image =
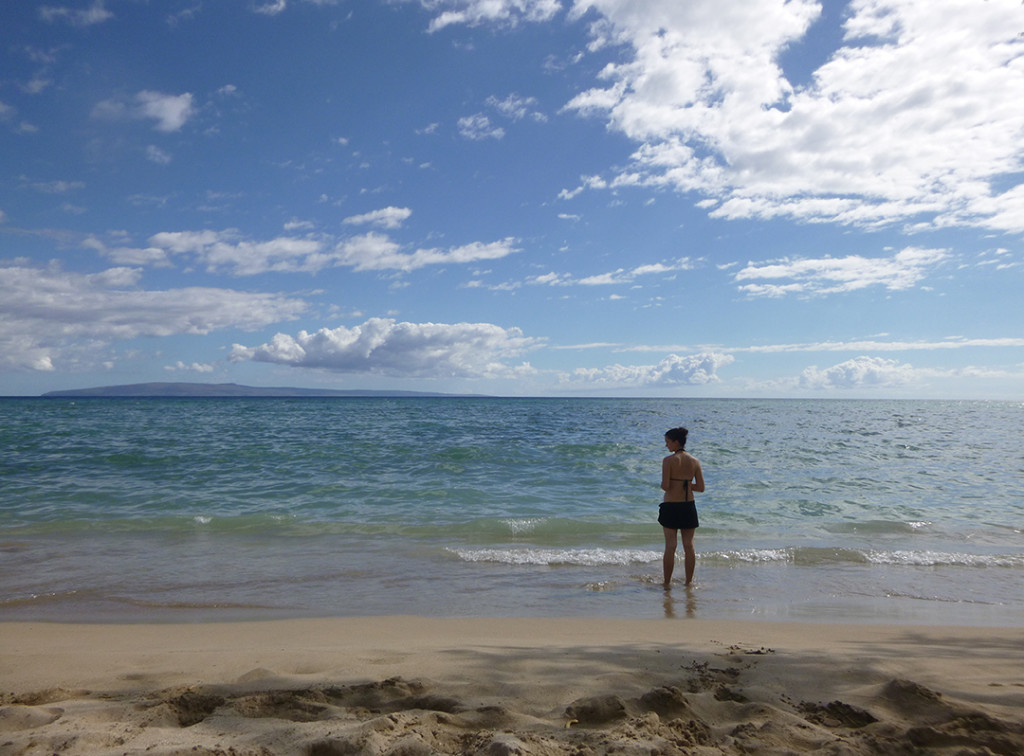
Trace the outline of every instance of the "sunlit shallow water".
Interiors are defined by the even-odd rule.
[[[363,615],[685,617],[823,621],[1016,625],[1024,621],[1024,457],[1018,440],[1024,405],[1004,402],[658,400],[411,399],[0,400],[0,618],[102,621],[200,621],[278,617]],[[661,531],[656,522],[663,432],[681,423],[691,428],[688,449],[702,460],[709,489],[699,498],[697,585],[661,590]]]

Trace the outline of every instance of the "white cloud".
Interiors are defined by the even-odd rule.
[[[821,370],[815,365],[804,370],[798,381],[799,388],[822,389],[851,389],[865,387],[893,387],[905,385],[914,382],[917,378],[914,368],[910,365],[894,360],[876,357],[860,356]]]
[[[476,141],[484,140],[489,138],[500,139],[504,137],[505,133],[504,129],[493,125],[488,117],[481,113],[470,116],[460,118],[458,122],[458,127],[460,135],[468,139]]]
[[[377,271],[392,270],[408,272],[432,265],[461,264],[502,258],[519,251],[513,238],[488,243],[475,242],[447,249],[422,249],[404,253],[401,246],[387,235],[374,232],[334,241],[326,238],[301,238],[285,236],[265,241],[248,240],[236,229],[163,232],[152,235],[146,248],[133,248],[123,245],[111,249],[95,238],[88,240],[85,245],[113,259],[136,264],[162,264],[181,256],[211,272],[225,272],[238,276],[256,275],[269,272],[292,273],[316,273],[330,267],[351,267],[357,271]],[[381,221],[401,215],[402,210],[393,216],[382,210]]]
[[[593,189],[598,190],[607,188],[608,184],[604,179],[599,176],[585,176],[581,178],[581,184],[577,187],[571,190],[565,189],[561,190],[558,195],[560,199],[569,200],[574,198],[587,189]]]
[[[950,257],[945,250],[908,247],[889,258],[867,258],[859,256],[849,256],[841,258],[797,259],[758,264],[750,263],[734,275],[736,283],[776,279],[792,279],[785,283],[748,283],[740,285],[739,289],[752,296],[780,297],[789,294],[828,294],[848,292],[872,286],[882,286],[890,290],[903,290],[913,287],[923,279],[929,271]]]
[[[204,231],[162,232],[154,235],[149,240],[151,247],[164,250],[170,255],[191,255],[210,272],[226,271],[239,276],[260,274],[268,272],[313,273],[337,262],[336,256],[324,252],[324,245],[317,240],[282,237],[261,242],[244,239],[236,230],[219,231]]]
[[[681,258],[667,263],[657,263],[638,266],[631,269],[620,268],[614,271],[579,278],[575,278],[567,274],[551,272],[529,278],[527,282],[536,285],[563,286],[581,285],[588,286],[617,285],[633,283],[639,277],[648,275],[665,274],[692,269],[693,265],[689,258]]]
[[[907,388],[918,392],[937,382],[977,385],[979,381],[1003,382],[1009,386],[1018,385],[1023,376],[1019,364],[1016,369],[969,366],[955,367],[918,367],[892,359],[862,355],[822,369],[816,366],[807,367],[799,376],[766,383],[761,386],[770,390],[801,391],[850,391]]]
[[[273,16],[277,15],[285,10],[287,6],[286,0],[270,0],[270,2],[256,6],[252,9],[257,13]]]
[[[139,117],[152,119],[156,121],[156,129],[165,132],[171,132],[179,130],[194,113],[193,96],[189,93],[178,95],[171,95],[150,91],[141,91],[136,96],[136,101]]]
[[[23,260],[0,265],[0,369],[49,370],[97,361],[99,350],[116,341],[146,336],[201,335],[225,328],[252,330],[294,318],[307,308],[304,302],[275,294],[247,293],[227,289],[194,287],[166,290],[146,290],[139,287],[140,270],[121,266],[92,274],[66,272],[55,264],[45,268],[33,267]]]
[[[95,251],[104,257],[119,265],[130,266],[145,265],[159,267],[169,267],[171,264],[169,256],[166,250],[155,247],[141,248],[121,245],[110,247],[104,241],[95,236],[90,236],[82,242],[82,246]]]
[[[727,218],[787,217],[806,222],[826,221],[866,227],[899,222],[940,226],[979,226],[1007,232],[1024,229],[1019,186],[999,188],[999,180],[1019,170],[1024,154],[1024,98],[1006,95],[1024,89],[1019,4],[970,0],[854,0],[847,7],[843,43],[807,82],[791,82],[778,63],[784,50],[802,44],[820,13],[819,3],[804,0],[576,0],[575,17],[595,9],[602,17],[591,25],[594,48],[617,43],[630,53],[624,61],[609,64],[602,73],[603,84],[573,98],[566,109],[607,118],[610,127],[639,143],[631,164],[607,182],[609,186],[650,185],[696,192],[717,201],[710,214]]]
[[[79,190],[85,188],[85,183],[81,181],[54,180],[46,182],[30,182],[29,186],[37,191],[48,194],[63,194]]]
[[[411,216],[412,212],[409,208],[401,208],[390,206],[385,208],[359,215],[351,216],[344,219],[343,223],[351,225],[362,225],[366,224],[384,228],[398,228]]]
[[[276,16],[285,11],[288,6],[288,0],[269,0],[261,4],[252,5],[253,12],[270,16]],[[306,0],[306,2],[319,6],[332,6],[338,4],[341,0]]]
[[[8,124],[10,129],[15,133],[24,134],[33,134],[39,131],[38,127],[26,121],[18,121],[17,116],[18,112],[17,108],[0,101],[0,123]]]
[[[189,365],[181,361],[177,361],[175,365],[171,365],[165,366],[164,370],[171,372],[188,372],[209,373],[215,371],[215,366],[210,364],[193,362]]]
[[[25,84],[19,85],[22,90],[29,94],[39,94],[54,84],[53,79],[46,78],[44,74],[36,74]]]
[[[938,341],[881,341],[872,339],[854,341],[816,342],[801,344],[782,344],[723,349],[729,352],[772,353],[856,351],[862,352],[875,351],[887,351],[891,352],[949,350],[968,348],[1015,348],[1024,347],[1024,337],[969,338],[957,337]]]
[[[536,22],[548,20],[561,10],[560,0],[420,0],[421,5],[433,12],[439,12],[429,25],[429,31],[434,32],[451,25],[460,24],[474,26],[484,23],[499,23],[514,26],[521,21]]]
[[[502,258],[519,251],[515,246],[517,240],[510,238],[491,243],[476,242],[446,250],[430,249],[421,249],[411,253],[400,252],[400,246],[386,236],[372,233],[346,240],[338,245],[336,252],[339,264],[350,265],[357,271],[372,270],[396,270],[407,272],[430,265],[445,264],[462,264]]]
[[[570,285],[575,281],[566,274],[562,274],[553,272],[552,272],[531,277],[527,282],[532,284],[557,286],[564,285]]]
[[[172,160],[172,156],[165,151],[154,145],[149,145],[146,150],[147,159],[159,165],[168,165]]]
[[[548,119],[544,114],[536,110],[538,103],[537,99],[533,97],[523,97],[513,92],[502,100],[492,96],[488,97],[487,104],[496,110],[502,115],[514,121],[519,121],[528,116],[539,122],[543,122]]]
[[[810,366],[796,376],[761,382],[750,382],[748,388],[772,393],[841,392],[859,393],[863,395],[888,394],[901,390],[905,393],[919,395],[933,391],[938,384],[978,387],[980,381],[987,381],[1011,387],[1019,385],[1024,375],[1019,364],[1014,368],[981,367],[968,365],[955,367],[918,367],[893,359],[862,355],[825,368]]]
[[[119,99],[109,99],[97,103],[92,112],[92,117],[107,120],[121,120],[127,118],[137,120],[155,120],[155,130],[167,133],[178,131],[196,112],[191,93],[173,95],[144,90],[127,102]]]
[[[64,6],[41,6],[39,10],[40,17],[50,23],[58,20],[65,21],[73,25],[83,27],[105,22],[113,17],[113,13],[106,10],[104,0],[95,0],[92,5],[84,9],[75,9]]]
[[[587,369],[579,368],[571,373],[559,376],[562,383],[577,383],[610,387],[668,387],[686,385],[702,385],[719,381],[717,370],[732,363],[735,358],[725,353],[708,352],[685,356],[671,354],[657,364],[635,366],[618,364],[602,368]]]
[[[235,361],[250,360],[342,372],[426,378],[494,378],[520,374],[532,370],[526,365],[509,365],[508,361],[539,344],[539,340],[525,337],[518,328],[506,329],[489,323],[466,323],[448,324],[397,322],[393,319],[371,318],[361,325],[350,328],[321,329],[315,333],[301,331],[295,336],[279,333],[268,343],[256,347],[234,346],[231,357]]]
[[[1024,185],[1018,185],[1000,194],[992,194],[977,197],[973,202],[972,209],[981,216],[987,218],[986,224],[989,228],[1002,230],[1013,233],[1024,233]],[[954,219],[947,220],[945,225],[954,225]]]

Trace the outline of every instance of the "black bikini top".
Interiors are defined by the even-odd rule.
[[[688,501],[690,493],[689,494],[690,479],[684,479],[684,499]],[[678,478],[674,478],[674,480],[678,480]]]

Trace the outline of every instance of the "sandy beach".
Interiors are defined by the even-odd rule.
[[[309,754],[675,754],[945,754],[963,756],[1024,754],[1024,653],[1019,629],[737,622],[697,620],[518,619],[382,617],[204,624],[117,625],[37,623],[0,623],[0,754]]]

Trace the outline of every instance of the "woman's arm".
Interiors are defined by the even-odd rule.
[[[674,454],[663,458],[662,469],[661,489],[666,492],[668,492],[670,488],[672,478],[671,477],[671,465],[674,459]]]

